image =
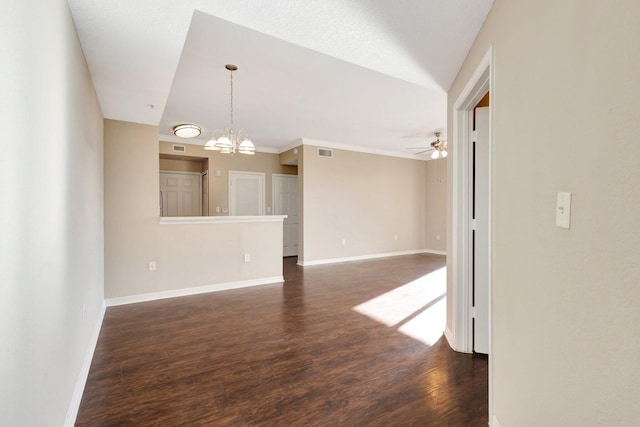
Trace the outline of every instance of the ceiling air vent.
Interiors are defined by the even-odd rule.
[[[331,158],[332,156],[332,149],[318,148],[318,156],[321,157]]]
[[[172,151],[175,152],[183,153],[186,152],[186,146],[182,145],[173,144],[172,147]]]

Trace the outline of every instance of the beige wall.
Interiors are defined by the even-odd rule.
[[[0,172],[0,198],[2,205],[0,216],[0,334],[2,345],[0,353],[0,426],[60,426],[74,421],[73,392],[82,377],[85,356],[95,336],[96,322],[101,319],[103,296],[103,125],[101,112],[66,1],[26,1],[4,2],[0,19],[3,35],[0,39],[2,62],[0,69],[0,128],[5,131],[1,141]]]
[[[640,262],[639,195],[640,125],[638,103],[640,95],[640,24],[640,2],[635,0],[601,1],[557,1],[547,0],[523,2],[497,0],[449,94],[450,130],[453,104],[490,45],[495,47],[495,89],[492,94],[494,144],[493,335],[492,374],[496,418],[502,427],[551,426],[640,426],[640,370],[638,360],[640,352]],[[554,226],[556,192],[572,191],[571,230],[563,230]]]
[[[422,161],[334,149],[332,158],[317,157],[317,146],[303,145],[302,184],[304,199],[302,207],[304,219],[303,231],[304,249],[302,261],[306,263],[342,258],[427,249],[425,245],[426,226],[429,214],[426,201],[426,162]],[[344,238],[347,244],[342,244]]]
[[[158,140],[157,127],[110,120],[105,120],[105,295],[107,299],[226,283],[282,277],[282,223],[244,223],[159,225],[159,208],[158,203],[159,183]],[[157,261],[157,271],[148,271],[148,261]],[[251,263],[243,263],[244,253],[251,253]]]
[[[445,252],[447,248],[446,241],[446,206],[447,170],[446,159],[439,159],[425,162],[425,197],[424,199],[426,216],[424,240],[424,247],[429,250]]]
[[[300,146],[290,149],[279,154],[280,164],[296,164],[299,162],[301,151],[301,147]],[[302,145],[302,140],[301,143]]]
[[[252,156],[237,154],[232,156],[228,154],[223,154],[213,151],[204,150],[202,146],[190,144],[183,144],[186,148],[186,152],[180,155],[208,158],[210,171],[209,175],[209,205],[210,215],[227,215],[222,213],[216,214],[215,207],[228,208],[228,181],[229,171],[237,171],[260,172],[265,173],[265,208],[272,206],[272,174],[298,174],[298,168],[294,166],[281,166],[278,154],[264,153],[259,152]],[[159,153],[164,154],[172,154],[172,143],[161,141],[159,145]],[[215,171],[220,171],[220,176],[216,176]]]
[[[207,171],[206,160],[202,161],[190,160],[183,160],[171,159],[159,158],[159,169],[162,171],[191,172],[202,172]]]

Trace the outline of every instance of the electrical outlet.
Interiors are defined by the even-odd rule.
[[[244,255],[244,261],[245,263],[249,263],[251,260],[251,254],[247,253],[245,254]]]
[[[155,271],[157,266],[155,261],[150,261],[148,265],[148,270],[151,271]]]
[[[440,235],[438,235],[440,234],[436,235],[436,240],[439,241],[440,241]]]
[[[398,241],[396,240],[398,240],[398,236],[396,235],[394,236],[394,240]]]
[[[342,246],[346,246],[346,239],[343,238],[341,241]]]

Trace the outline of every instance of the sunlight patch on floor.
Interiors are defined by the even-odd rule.
[[[401,326],[398,331],[410,337],[420,341],[430,346],[436,343],[441,337],[446,326],[446,297],[444,297],[416,316]]]
[[[443,267],[428,274],[374,298],[353,308],[353,310],[389,327],[395,327],[399,332],[418,340],[428,345],[433,345],[441,336],[446,326],[446,267]]]

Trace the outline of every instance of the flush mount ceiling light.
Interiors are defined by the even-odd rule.
[[[219,151],[226,154],[233,154],[237,152],[243,154],[254,155],[256,150],[254,144],[246,135],[242,129],[236,133],[234,128],[233,113],[233,71],[237,71],[238,67],[232,64],[228,64],[224,67],[230,71],[230,127],[223,131],[215,130],[211,138],[206,144],[204,150],[212,150]],[[218,139],[214,137],[219,133],[223,134]]]
[[[201,129],[199,126],[191,124],[181,124],[173,127],[173,131],[175,135],[181,138],[191,138],[198,137],[201,133]]]

